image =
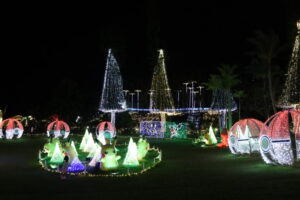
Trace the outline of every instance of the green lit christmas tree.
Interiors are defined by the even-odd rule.
[[[132,166],[134,166],[139,165],[138,156],[138,151],[137,146],[135,142],[134,143],[131,137],[128,145],[128,148],[125,159],[124,160],[123,165]]]
[[[60,164],[62,163],[64,159],[61,151],[59,145],[59,143],[56,143],[55,146],[55,148],[52,156],[50,162],[52,164]]]
[[[300,68],[299,66],[300,62],[300,53],[299,49],[300,35],[300,19],[297,23],[297,27],[298,31],[295,42],[291,58],[289,65],[287,76],[283,90],[282,94],[278,102],[278,107],[283,108],[295,108],[300,107],[300,78],[299,80]]]

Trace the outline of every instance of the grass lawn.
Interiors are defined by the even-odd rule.
[[[150,140],[151,146],[159,147],[162,151],[162,157],[163,161],[156,167],[141,175],[121,178],[103,177],[99,177],[93,178],[72,176],[67,178],[67,180],[61,180],[58,174],[52,173],[42,170],[38,162],[38,150],[42,148],[47,138],[40,136],[25,136],[18,140],[6,141],[8,140],[0,140],[0,200],[22,198],[27,197],[56,200],[61,199],[132,199],[204,199],[250,199],[254,200],[261,199],[300,199],[300,169],[292,167],[272,166],[266,165],[259,156],[235,156],[230,154],[228,149],[208,148],[201,148],[192,144],[191,140],[162,140],[156,139]]]

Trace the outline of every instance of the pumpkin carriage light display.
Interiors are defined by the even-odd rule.
[[[52,137],[56,138],[63,137],[65,139],[69,136],[70,132],[70,130],[69,126],[66,122],[59,120],[55,120],[48,125],[47,130],[47,135],[48,137]]]
[[[16,136],[16,138],[21,138],[23,134],[24,130],[23,126],[18,120],[11,118],[4,120],[0,123],[0,138],[3,138],[5,136],[6,139],[13,139],[14,136]]]
[[[231,153],[236,154],[249,154],[255,152],[259,152],[259,135],[261,130],[264,126],[265,125],[261,122],[255,119],[244,119],[235,123],[229,131],[229,135],[228,140],[229,146]]]
[[[262,130],[259,142],[260,142],[260,152],[263,159],[266,163],[271,164],[289,165],[293,165],[297,162],[300,157],[300,110],[287,110],[276,113],[272,116],[265,122],[265,126]]]

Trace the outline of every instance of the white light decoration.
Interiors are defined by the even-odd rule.
[[[167,74],[166,72],[164,52],[161,48],[159,52],[158,62],[154,69],[153,77],[152,79],[151,90],[152,92],[150,96],[151,100],[150,101],[150,110],[153,112],[165,112],[165,110],[169,109],[173,109],[174,111],[174,103],[170,88],[168,82]]]
[[[98,144],[96,150],[92,159],[89,163],[89,166],[95,167],[96,165],[96,163],[100,162],[102,156],[101,151],[102,150],[100,146]]]
[[[116,132],[115,128],[111,122],[107,122],[106,121],[99,123],[96,128],[96,132],[97,140],[103,145],[107,144],[106,143],[106,139],[108,141],[110,141],[116,136]]]
[[[4,120],[1,122],[0,123],[0,138],[3,138],[5,136],[6,139],[13,139],[14,136],[16,136],[16,138],[21,138],[23,134],[24,130],[23,126],[18,120],[11,118]],[[3,131],[3,129],[5,126],[5,131]]]
[[[126,102],[123,91],[123,83],[118,63],[112,53],[111,49],[109,49],[108,54],[105,73],[103,86],[102,93],[99,110],[103,112],[110,112],[111,114],[111,122],[114,126],[115,124],[115,113],[118,112],[122,112],[126,110]]]
[[[82,139],[80,146],[80,150],[84,150],[85,147],[87,143],[89,137],[88,126],[85,131],[85,133]]]
[[[300,158],[300,110],[286,110],[277,113],[269,118],[266,122],[266,127],[262,129],[261,134],[259,141],[260,147],[260,152],[263,159],[267,164],[292,165]]]
[[[76,157],[77,155],[78,157],[78,153],[75,146],[74,141],[72,141],[71,144],[71,146]]]
[[[123,165],[132,166],[140,165],[139,164],[138,157],[138,150],[137,146],[135,142],[134,143],[131,137],[129,142],[127,151],[126,156],[124,160]]]
[[[292,54],[290,61],[286,79],[282,94],[279,99],[278,104],[277,106],[283,108],[294,108],[294,109],[298,107],[300,108],[300,76],[299,78],[300,70],[300,43],[300,19],[297,23],[297,26],[298,32],[296,37],[294,46]]]
[[[231,153],[236,154],[249,154],[260,151],[259,144],[259,136],[260,132],[264,126],[265,125],[261,122],[255,119],[244,119],[235,123],[229,131],[229,133],[228,142]]]
[[[206,144],[211,145],[217,144],[217,140],[214,133],[212,126],[210,126],[209,129],[208,138],[207,139],[208,143]]]
[[[95,146],[95,145],[92,133],[90,133],[88,137],[88,139],[86,144],[83,150],[85,152],[90,152],[94,150]]]

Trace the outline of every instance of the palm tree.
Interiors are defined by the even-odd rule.
[[[218,70],[220,74],[218,75],[210,75],[210,78],[206,84],[205,82],[205,84],[209,90],[216,91],[221,90],[224,95],[225,99],[225,105],[227,112],[227,128],[230,128],[232,125],[232,115],[233,97],[231,92],[232,88],[236,86],[239,82],[238,78],[237,80],[237,75],[233,73],[237,67],[236,65],[226,65],[222,64],[218,69]]]
[[[253,49],[249,54],[253,56],[253,61],[254,59],[256,63],[258,68],[262,70],[261,73],[257,74],[257,76],[264,80],[266,79],[267,83],[268,91],[270,97],[272,108],[274,113],[276,113],[276,105],[274,85],[274,70],[275,66],[274,64],[274,60],[283,49],[283,48],[280,44],[279,36],[272,32],[272,33],[268,34],[264,33],[261,31],[257,31],[254,33],[254,37],[249,39],[249,42],[253,45]]]

